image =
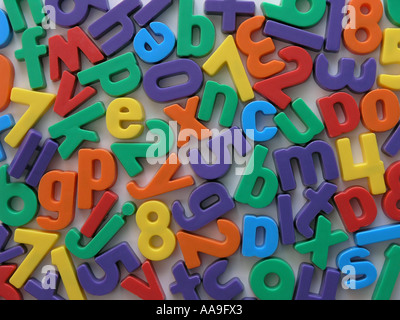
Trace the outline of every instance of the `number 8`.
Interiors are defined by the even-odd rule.
[[[380,0],[351,0],[349,3],[349,7],[353,7],[355,10],[355,16],[350,18],[350,21],[343,33],[344,42],[347,49],[353,53],[362,55],[370,53],[378,48],[382,40],[382,31],[379,25],[379,21],[381,20],[383,13],[383,6]],[[365,31],[367,35],[367,40],[362,41],[357,37],[359,30]],[[354,21],[352,21],[353,17],[355,21],[355,29],[350,27]],[[362,9],[367,9],[369,13],[363,13]]]
[[[171,213],[168,207],[163,203],[159,201],[148,201],[140,206],[136,215],[136,221],[139,228],[142,231],[138,239],[138,246],[140,251],[147,259],[155,261],[160,261],[169,257],[175,249],[176,245],[176,238],[174,233],[168,228],[171,220]],[[153,245],[156,236],[162,239],[162,244],[158,246]],[[152,215],[156,214],[156,220]]]

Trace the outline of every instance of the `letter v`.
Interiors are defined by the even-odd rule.
[[[144,300],[165,300],[165,295],[161,285],[153,267],[150,261],[148,260],[142,264],[142,269],[146,278],[148,283],[132,275],[130,275],[121,282],[121,287],[127,290],[136,295],[140,298]]]
[[[76,95],[74,95],[78,82],[76,76],[67,71],[64,71],[61,80],[57,96],[55,101],[54,108],[54,112],[63,117],[65,117],[84,103],[96,94],[97,94],[97,90],[92,87],[86,87]]]

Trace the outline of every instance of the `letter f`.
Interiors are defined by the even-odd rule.
[[[24,32],[21,39],[22,45],[22,49],[15,51],[15,56],[17,60],[21,61],[25,61],[27,69],[30,85],[33,90],[43,89],[47,86],[41,62],[40,57],[48,54],[48,45],[38,45],[38,39],[46,37],[46,31],[42,27],[38,26],[36,27],[30,28],[25,31]]]

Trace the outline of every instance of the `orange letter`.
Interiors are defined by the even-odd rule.
[[[115,184],[117,176],[117,169],[116,162],[113,156],[109,151],[102,149],[90,150],[92,149],[83,149],[79,151],[78,188],[78,208],[83,209],[92,209],[94,204],[93,197],[93,191],[98,191],[105,190],[111,187]],[[100,167],[100,173],[96,173],[96,162],[98,162]],[[95,179],[97,175],[99,178]]]
[[[45,174],[41,180],[38,189],[38,195],[39,201],[42,207],[49,211],[58,212],[58,218],[54,219],[50,217],[38,217],[37,221],[40,227],[46,230],[61,230],[69,226],[73,221],[75,214],[75,203],[77,172],[66,172],[55,170],[56,171],[51,171]],[[56,182],[61,185],[59,199],[58,201],[57,198],[55,191]]]

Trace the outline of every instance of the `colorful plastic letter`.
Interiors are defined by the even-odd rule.
[[[349,133],[356,129],[360,121],[361,114],[358,105],[353,96],[347,93],[343,92],[339,92],[331,95],[331,96],[318,99],[317,102],[320,111],[324,121],[328,136],[331,138],[335,138],[343,134]],[[334,107],[339,104],[344,115],[345,119],[342,123]]]
[[[381,0],[351,0],[348,5],[353,8],[355,17],[348,24],[355,24],[350,27],[346,27],[343,32],[343,40],[345,45],[348,50],[355,54],[361,55],[371,53],[378,48],[382,40],[382,31],[379,24],[383,14],[383,5]],[[367,35],[366,39],[359,40],[359,30],[363,30]],[[366,7],[369,12],[365,13],[362,10]]]
[[[171,180],[181,166],[178,156],[174,153],[172,153],[153,178],[151,182],[145,187],[139,187],[135,180],[127,184],[127,189],[131,196],[136,199],[145,199],[153,197],[170,192],[181,189],[191,186],[195,183],[193,177],[189,175],[172,180]]]
[[[27,23],[23,12],[21,6],[20,0],[5,0],[4,5],[9,16],[10,22],[15,33],[19,33],[27,29]],[[43,9],[42,1],[38,0],[27,0],[32,17],[35,24],[39,25],[44,21],[45,15]]]
[[[54,139],[58,139],[65,136],[65,140],[60,145],[58,151],[62,159],[66,160],[66,159],[70,158],[75,151],[84,141],[99,142],[99,137],[97,132],[83,129],[81,127],[103,117],[107,113],[102,102],[97,103],[88,107],[77,113],[55,124],[48,129],[51,137]]]
[[[158,136],[159,137],[157,142],[152,144],[148,143],[115,143],[111,145],[111,149],[119,160],[130,177],[133,177],[139,174],[144,170],[138,159],[141,158],[147,158],[147,159],[165,156],[172,149],[174,141],[174,133],[169,125],[164,121],[157,119],[151,119],[146,122],[146,126],[148,127],[150,133]]]
[[[355,243],[359,246],[364,246],[377,243],[387,241],[391,241],[400,238],[400,225],[395,224],[393,225],[387,225],[373,228],[355,233],[354,237]]]
[[[304,28],[309,28],[317,24],[322,18],[324,14],[326,9],[326,5],[325,1],[313,0],[309,1],[310,7],[306,12],[300,11],[297,5],[298,0],[282,0],[280,5],[270,4],[272,3],[263,2],[261,5],[264,15],[268,18],[273,20],[277,20],[293,26]]]
[[[286,114],[287,113],[282,112],[274,117],[274,121],[278,127],[289,141],[295,144],[305,144],[311,141],[314,137],[322,132],[325,128],[323,124],[310,108],[307,105],[303,99],[299,98],[292,102],[292,107],[295,113],[301,120],[307,129],[303,132],[300,132]]]
[[[0,39],[0,49],[2,49],[8,46],[11,41],[13,37],[13,31],[7,14],[4,10],[0,9],[0,28],[1,32]]]
[[[370,255],[370,251],[364,248],[354,247],[342,251],[336,258],[336,263],[339,269],[342,270],[347,266],[353,267],[355,272],[354,276],[359,278],[349,279],[347,283],[346,282],[347,287],[353,290],[357,290],[368,287],[374,283],[377,277],[377,271],[373,263],[366,260],[362,260],[359,258],[365,258]]]
[[[89,149],[80,149],[79,154],[78,188],[77,190],[78,198],[78,208],[83,209],[92,209],[93,207],[94,191],[102,191],[110,188],[115,184],[117,177],[117,166],[113,154],[107,150],[103,149],[97,149],[93,150]],[[96,173],[96,162],[98,169],[100,166],[100,174]]]
[[[78,80],[77,76],[73,75],[68,71],[64,71],[62,76],[57,95],[54,105],[54,112],[63,117],[67,116],[84,103],[92,97],[97,94],[97,90],[95,88],[88,86],[83,89],[79,93],[75,95],[76,88],[78,84]]]
[[[26,249],[23,245],[19,245],[11,247],[6,249],[7,244],[9,241],[11,237],[12,233],[11,229],[6,225],[2,224],[0,224],[0,264],[3,264],[17,257],[26,253]]]
[[[398,48],[398,44],[400,37],[400,30],[397,28],[388,28],[384,30],[383,37],[383,42],[381,47],[380,60],[380,64],[383,66],[392,65],[396,65],[400,64],[400,49]],[[396,91],[400,90],[400,75],[380,74],[377,80],[379,86],[385,88]]]
[[[172,272],[176,281],[170,284],[170,291],[174,294],[181,293],[185,300],[201,300],[197,292],[196,288],[201,282],[201,277],[197,274],[190,275],[183,261],[178,261],[172,268]]]
[[[297,229],[302,235],[308,239],[314,235],[314,231],[310,225],[313,220],[322,212],[326,214],[330,214],[334,208],[329,202],[332,197],[337,190],[337,186],[331,183],[323,182],[316,191],[310,188],[305,190],[303,194],[308,201],[300,210],[296,216],[295,222]]]
[[[238,277],[233,278],[228,281],[222,285],[218,279],[226,270],[228,266],[229,262],[226,258],[215,262],[210,265],[205,269],[203,277],[203,285],[204,289],[208,295],[214,299],[219,300],[231,300],[240,294],[244,290],[244,286]]]
[[[102,196],[99,201],[96,205],[92,210],[90,216],[86,220],[84,224],[81,229],[81,233],[88,238],[92,238],[104,219],[105,219],[107,215],[118,200],[119,196],[111,191],[106,191]]]
[[[162,61],[168,57],[172,52],[175,48],[176,42],[175,36],[171,29],[166,25],[160,22],[152,22],[149,27],[152,32],[157,36],[163,39],[160,43],[156,41],[149,31],[146,29],[141,29],[137,34],[134,39],[133,45],[136,53],[140,59],[147,63],[158,63]]]
[[[351,187],[340,193],[334,196],[334,200],[344,225],[349,232],[355,232],[362,228],[371,225],[375,221],[378,212],[377,207],[375,201],[373,197],[369,192],[369,191],[361,187],[357,186],[355,187]],[[361,208],[361,215],[355,212],[351,202],[356,200]]]
[[[331,222],[322,215],[318,217],[316,227],[315,236],[312,240],[308,240],[301,242],[296,243],[294,247],[300,254],[312,253],[311,261],[319,268],[324,271],[327,267],[327,264],[329,252],[330,247],[346,241],[349,239],[348,235],[344,232],[340,230],[331,231]]]
[[[12,102],[29,106],[28,110],[25,112],[5,138],[4,141],[13,148],[19,147],[28,131],[36,125],[36,124],[51,107],[55,100],[56,95],[48,93],[37,92],[13,87],[11,94],[11,100]]]
[[[344,8],[346,8],[346,0],[327,0],[328,9],[329,11],[326,30],[325,37],[325,51],[332,52],[339,52],[341,47],[342,35],[343,30]]]
[[[37,41],[41,38],[45,38],[47,33],[42,27],[38,26],[36,27],[30,28],[25,31],[24,32],[21,39],[22,44],[22,48],[15,51],[15,58],[19,61],[25,61],[29,79],[30,87],[34,90],[44,89],[47,85],[45,76],[42,64],[40,58],[48,54],[48,45],[39,45]]]
[[[372,296],[372,300],[390,300],[392,296],[394,289],[395,285],[397,281],[400,270],[399,271],[400,253],[400,247],[396,244],[392,244],[386,249],[385,254],[386,258],[380,275],[374,291]]]
[[[102,296],[110,293],[117,287],[121,280],[121,272],[119,266],[119,262],[126,268],[128,272],[133,272],[141,266],[140,260],[127,242],[123,242],[108,250],[99,256],[95,258],[95,262],[100,266],[104,273],[104,276],[98,279],[91,269],[88,263],[81,264],[77,269],[79,281],[85,291],[96,296]]]
[[[46,139],[42,146],[39,145],[42,139],[42,134],[32,128],[27,134],[14,157],[8,169],[9,175],[17,179],[21,178],[26,169],[28,172],[24,182],[31,187],[37,187],[42,177],[45,173],[57,150],[59,145],[54,141],[50,139]]]
[[[61,278],[57,272],[56,274],[52,274],[52,275],[55,279],[55,287],[54,289],[50,288],[43,288],[43,283],[34,278],[30,278],[24,286],[24,290],[38,300],[49,301],[61,301],[65,300],[64,298],[57,294],[57,293]]]
[[[243,221],[243,228],[242,251],[243,256],[251,257],[266,258],[273,255],[277,249],[279,240],[278,229],[276,222],[270,217],[264,216],[245,215]],[[262,240],[260,245],[256,243],[257,237],[257,233],[261,227],[264,231],[262,233],[264,236]]]
[[[52,264],[57,267],[66,290],[69,300],[86,300],[86,295],[79,282],[73,261],[71,256],[65,245],[52,250],[51,253]]]
[[[346,138],[340,139],[336,141],[336,145],[341,169],[341,176],[344,181],[351,181],[363,178],[368,178],[369,190],[374,195],[384,194],[387,191],[384,176],[385,170],[383,161],[380,158],[376,135],[372,133],[368,133],[359,135],[359,139],[362,151],[364,162],[355,164],[354,162],[350,139]]]
[[[262,300],[292,300],[295,287],[295,278],[294,273],[290,265],[285,261],[279,258],[269,258],[264,260],[263,260],[256,263],[251,270],[249,278],[250,286],[256,297]],[[279,281],[277,285],[273,286],[267,284],[265,280],[270,274],[274,274],[279,277]]]
[[[9,282],[17,288],[21,288],[26,282],[37,267],[45,257],[49,253],[51,249],[56,243],[61,236],[57,233],[52,233],[46,232],[30,229],[25,229],[19,228],[15,230],[14,237],[14,241],[20,243],[27,244],[33,246],[30,251],[14,273]]]
[[[375,83],[377,70],[377,61],[373,58],[367,59],[361,66],[360,76],[356,78],[354,74],[356,61],[351,58],[343,58],[339,59],[338,73],[332,76],[329,72],[329,62],[325,54],[320,53],[315,60],[314,77],[318,85],[325,90],[330,91],[339,91],[348,88],[355,93],[363,93],[369,91]]]
[[[233,152],[230,147],[233,146],[233,149],[242,157],[246,156],[252,150],[252,146],[248,142],[243,134],[242,130],[237,127],[232,127],[231,129],[223,131],[220,135],[213,138],[208,141],[208,148],[215,156],[215,160],[212,165],[208,163],[212,162],[204,159],[204,157],[209,159],[210,153],[202,148],[201,152],[197,149],[191,149],[189,152],[189,158],[191,166],[195,173],[200,177],[206,180],[216,180],[226,175],[231,167],[233,162]]]
[[[278,180],[273,171],[263,166],[268,153],[268,149],[260,145],[256,145],[253,155],[243,175],[235,193],[234,199],[239,202],[248,204],[254,208],[264,208],[271,204],[278,191]],[[261,178],[264,182],[261,189],[259,190],[257,194],[253,194],[256,187],[256,183]]]
[[[0,117],[0,133],[2,133],[10,129],[15,125],[15,121],[12,115],[11,114],[7,114]],[[0,142],[0,162],[1,162],[7,159],[7,157],[6,153],[2,144]]]
[[[288,191],[295,190],[297,186],[291,162],[294,158],[298,161],[303,184],[306,186],[312,186],[318,182],[318,178],[315,171],[315,167],[313,159],[313,154],[318,154],[321,161],[323,173],[325,180],[334,180],[339,178],[339,169],[336,160],[335,154],[331,146],[327,143],[321,140],[317,140],[312,142],[305,147],[297,146],[290,147],[287,149],[280,149],[274,152],[274,158],[283,191]]]
[[[362,98],[360,103],[360,107],[362,115],[362,120],[364,125],[369,131],[374,132],[384,132],[388,131],[392,129],[396,126],[400,119],[400,106],[399,101],[396,94],[392,91],[387,89],[377,89],[370,92]],[[377,106],[378,101],[382,104],[383,119],[378,115]]]
[[[254,93],[242,62],[234,39],[232,35],[229,35],[202,66],[203,70],[211,77],[215,76],[226,65],[237,90],[239,97],[243,102],[248,101],[254,98]]]
[[[46,6],[52,6],[55,10],[55,20],[56,24],[62,27],[73,27],[82,24],[86,20],[89,15],[91,8],[95,8],[103,12],[107,12],[109,9],[109,4],[107,0],[74,0],[74,7],[71,11],[65,12],[62,8],[62,3],[66,0],[46,0],[45,2]]]
[[[239,248],[241,237],[239,229],[232,221],[224,219],[219,219],[217,222],[218,230],[225,236],[225,240],[220,241],[180,231],[176,234],[181,250],[188,268],[192,269],[200,266],[202,264],[198,253],[203,253],[221,258],[225,258],[234,254]]]
[[[142,79],[142,72],[137,64],[137,60],[131,51],[101,63],[88,69],[82,71],[78,73],[78,78],[81,84],[85,86],[99,81],[101,86],[106,93],[111,96],[116,97],[124,96],[136,90],[140,84]],[[117,81],[113,81],[113,76],[114,76],[128,71],[129,75],[123,79]]]
[[[306,263],[302,263],[299,268],[298,277],[296,287],[296,291],[294,299],[303,301],[308,300],[335,300],[337,292],[338,287],[341,277],[340,271],[336,269],[331,268],[327,268],[324,272],[323,277],[321,288],[319,294],[310,293],[310,289],[312,284],[312,280],[315,272],[315,268],[313,265]]]
[[[262,28],[262,26],[266,19],[262,16],[255,16],[243,22],[238,28],[236,35],[236,43],[240,51],[248,56],[247,63],[247,69],[252,76],[259,79],[264,79],[280,72],[285,68],[286,64],[282,61],[274,60],[266,62],[267,63],[262,62],[262,58],[269,54],[275,53],[275,45],[272,39],[268,37],[255,43],[251,38],[253,33]]]
[[[38,197],[40,205],[46,210],[58,213],[58,217],[55,219],[49,216],[40,216],[36,219],[39,226],[46,230],[56,231],[61,230],[69,226],[75,218],[75,203],[76,189],[77,173],[72,171],[65,171],[54,170],[45,174],[40,181],[38,189]],[[60,184],[60,192],[57,198],[55,194],[55,188],[56,184]]]
[[[134,24],[130,16],[142,6],[141,0],[125,0],[119,3],[89,26],[88,30],[90,34],[94,39],[98,40],[104,37],[108,33],[115,29],[116,26],[119,26],[118,33],[113,34],[112,38],[104,42],[101,46],[102,50],[107,56],[111,56],[119,52],[131,42],[136,32]]]
[[[277,208],[278,212],[279,230],[280,237],[282,244],[286,245],[290,245],[296,243],[296,237],[293,219],[292,198],[290,194],[281,194],[277,196]]]
[[[181,147],[190,141],[190,136],[189,138],[186,134],[183,138],[184,132],[191,132],[195,133],[194,139],[201,140],[207,138],[211,136],[211,131],[196,119],[196,114],[198,106],[200,99],[197,95],[196,97],[189,98],[186,103],[186,107],[183,109],[179,104],[175,104],[164,108],[164,113],[169,116],[172,120],[177,122],[180,126],[180,133],[178,136],[177,146],[180,148]]]
[[[200,105],[198,114],[197,116],[199,120],[206,121],[210,121],[217,102],[217,97],[221,94],[224,98],[222,113],[219,122],[221,126],[227,127],[231,127],[233,123],[236,113],[238,105],[238,98],[237,94],[235,90],[229,86],[225,85],[212,81],[207,81],[204,90]]]
[[[162,287],[157,275],[151,262],[147,260],[142,265],[142,269],[148,283],[132,275],[130,275],[124,279],[121,283],[121,287],[136,295],[140,298],[144,300],[165,300],[165,295]]]
[[[0,68],[2,71],[3,75],[0,79],[0,111],[5,111],[9,105],[10,101],[11,92],[14,84],[14,80],[15,72],[13,64],[6,56],[0,54]]]
[[[311,75],[313,67],[312,59],[309,53],[303,48],[293,46],[289,46],[279,51],[279,56],[284,60],[288,62],[294,62],[298,65],[295,70],[257,82],[254,86],[254,90],[277,106],[281,109],[286,109],[289,104],[293,99],[283,92],[284,89],[298,85],[308,80]]]
[[[253,16],[255,13],[255,4],[253,1],[221,0],[206,0],[204,6],[204,10],[207,15],[215,14],[222,15],[222,33],[232,33],[236,32],[236,22],[237,16]]]
[[[152,66],[146,73],[143,80],[143,87],[147,95],[153,100],[157,102],[170,102],[174,100],[177,100],[195,95],[200,89],[203,83],[203,74],[200,67],[193,61],[189,59],[177,59]],[[187,81],[183,83],[173,84],[174,85],[169,84],[167,80],[180,75],[186,75]],[[162,85],[161,80],[167,83],[165,86]]]
[[[195,231],[201,228],[224,215],[235,207],[235,203],[222,183],[212,182],[207,182],[195,189],[189,197],[189,207],[192,214],[189,219],[185,213],[185,210],[180,201],[175,201],[172,206],[172,213],[175,220],[184,230],[191,231]],[[217,201],[206,207],[203,205],[209,198],[217,197]]]
[[[92,64],[96,64],[104,60],[104,56],[94,43],[80,27],[75,27],[75,28],[68,30],[67,37],[68,35],[68,41],[60,35],[53,36],[49,39],[50,77],[52,81],[59,81],[61,78],[61,61],[65,64],[71,73],[80,72],[82,68],[81,59],[79,54],[81,51]]]
[[[8,281],[17,268],[17,265],[13,264],[9,265],[4,265],[0,266],[0,297],[6,300],[23,300],[23,297],[21,293],[11,284]]]
[[[20,182],[10,183],[10,178],[7,173],[8,165],[0,166],[0,186],[2,191],[0,194],[0,204],[2,208],[0,212],[0,221],[12,227],[20,227],[30,222],[36,214],[38,209],[38,200],[34,190],[25,184]],[[12,201],[15,198],[20,199],[24,205],[22,209],[17,211],[13,208]]]
[[[384,4],[385,12],[387,17],[393,25],[400,26],[400,18],[399,14],[400,10],[399,3],[395,0],[384,0]]]
[[[321,51],[323,47],[324,43],[324,37],[319,35],[278,22],[272,20],[268,20],[265,25],[264,32],[263,30],[264,35],[277,39],[281,41],[291,43],[291,44],[309,49],[313,51]]]
[[[122,207],[122,212],[114,214],[113,216],[91,240],[85,245],[80,244],[83,237],[82,233],[75,228],[70,229],[67,234],[65,238],[65,243],[68,250],[77,257],[81,259],[90,259],[96,256],[112,239],[126,223],[125,218],[134,214],[136,210],[136,206],[131,202],[126,202]]]
[[[257,121],[258,113],[260,112],[264,115],[276,115],[277,111],[274,105],[266,101],[255,101],[248,104],[244,109],[242,115],[242,127],[247,137],[248,137],[254,141],[259,142],[268,141],[274,138],[278,132],[277,126],[265,126],[263,130],[261,131],[257,129]]]
[[[141,135],[145,127],[141,124],[137,124],[134,122],[143,122],[145,119],[145,113],[142,104],[138,101],[134,99],[130,98],[118,98],[111,102],[107,109],[106,120],[107,128],[111,135],[115,137],[115,138],[127,140],[128,139],[133,139]],[[123,123],[128,121],[131,122],[128,126],[122,125]]]
[[[178,30],[177,51],[177,55],[180,57],[188,57],[193,56],[199,58],[208,55],[213,49],[215,42],[215,28],[212,22],[207,17],[198,15],[197,16],[193,15],[194,4],[194,0],[184,0],[179,2]],[[194,45],[193,32],[194,28],[200,30],[200,38],[197,45]]]

